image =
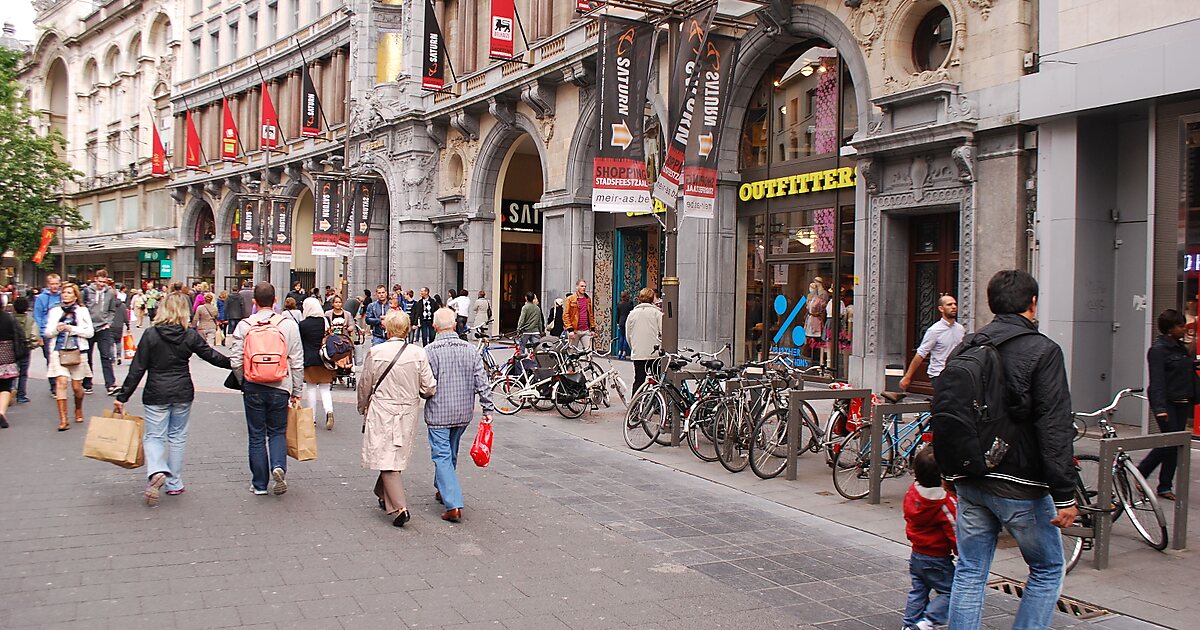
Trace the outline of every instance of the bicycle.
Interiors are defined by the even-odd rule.
[[[859,427],[850,433],[835,449],[832,471],[834,487],[841,496],[851,500],[863,498],[869,493],[869,473],[871,461],[871,428],[869,420],[864,420]],[[911,465],[914,455],[930,441],[929,413],[921,413],[908,422],[900,424],[900,417],[895,415],[884,418],[881,454],[882,478],[894,478],[903,475]]]
[[[778,396],[783,404],[777,404],[776,408],[764,414],[754,425],[749,454],[751,470],[760,478],[767,479],[776,477],[784,470],[786,463],[790,416],[785,388],[783,392],[775,391],[773,395]],[[827,450],[830,462],[833,454],[831,443],[827,440],[828,430],[817,426],[817,414],[808,402],[802,401],[799,413],[801,422],[798,454]],[[799,370],[787,363],[782,363],[789,388],[807,375],[811,375],[813,368]],[[810,436],[806,442],[803,438],[805,428]],[[830,417],[829,422],[833,423],[836,410]]]
[[[729,349],[728,345],[715,353],[702,353],[684,349],[686,353],[664,354],[652,364],[645,383],[634,395],[628,406],[623,432],[627,446],[635,450],[643,450],[655,443],[668,447],[675,418],[680,419],[691,450],[701,461],[717,461],[717,438],[710,422],[715,406],[711,403],[714,395],[722,393],[722,381],[736,375],[736,371],[727,371],[717,356]],[[687,384],[677,385],[665,375],[669,372],[682,370],[692,361],[699,359],[707,374],[696,384],[694,392]]]

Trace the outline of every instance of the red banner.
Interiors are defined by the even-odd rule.
[[[43,227],[39,247],[37,251],[32,258],[32,261],[37,264],[41,264],[56,233],[56,229],[51,227]]]
[[[167,176],[165,148],[163,144],[156,124],[152,124],[152,154],[151,158],[152,172],[152,176],[159,177]]]
[[[514,54],[514,39],[513,32],[515,12],[514,0],[491,0],[490,39],[490,46],[489,57],[503,59],[511,59]]]
[[[199,136],[196,129],[190,110],[186,112],[186,135],[185,142],[186,148],[185,165],[188,169],[195,170],[200,170],[202,163],[201,156],[202,150]]]
[[[581,13],[589,11],[592,9],[592,2],[589,0],[577,0],[576,10]]]
[[[261,88],[262,100],[260,146],[260,150],[272,150],[279,147],[279,126],[278,117],[266,83],[264,81]]]
[[[321,108],[320,101],[307,66],[302,66],[302,124],[301,135],[305,137],[315,137],[321,134]]]
[[[667,151],[652,191],[654,198],[670,208],[676,207],[683,175],[685,152],[691,136],[691,130],[696,97],[697,73],[701,58],[716,11],[716,4],[691,14],[682,24],[681,41],[672,69],[668,106],[671,118],[669,123],[672,131],[667,140]]]
[[[685,217],[714,218],[717,187],[717,152],[728,106],[727,102],[737,53],[737,39],[712,34],[708,39],[697,72],[700,79],[697,83],[696,100],[703,105],[697,108],[691,124],[692,129],[685,153],[682,186],[683,206],[678,210],[681,222]]]
[[[221,136],[221,158],[225,161],[237,161],[238,155],[238,133],[235,121],[227,99],[223,99],[222,105],[223,111],[223,116]]]

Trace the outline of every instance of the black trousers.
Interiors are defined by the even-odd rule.
[[[646,379],[647,366],[652,360],[634,360],[633,363],[635,375],[632,392],[637,392]]]
[[[1151,450],[1149,454],[1138,464],[1138,469],[1144,477],[1149,478],[1155,468],[1161,466],[1157,488],[1158,493],[1172,491],[1177,462],[1178,451],[1176,447],[1159,447]],[[1186,430],[1187,423],[1193,416],[1194,407],[1190,404],[1168,403],[1166,417],[1155,416],[1161,433],[1165,433]]]

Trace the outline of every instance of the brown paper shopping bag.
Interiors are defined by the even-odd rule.
[[[118,415],[111,410],[106,410],[99,416],[94,416],[90,419],[83,449],[83,456],[101,461],[112,463],[126,469],[135,469],[144,465],[143,437],[144,422],[142,416]]]
[[[312,408],[296,407],[289,407],[286,434],[287,450],[288,456],[299,461],[308,461],[317,459],[317,446],[313,412]]]

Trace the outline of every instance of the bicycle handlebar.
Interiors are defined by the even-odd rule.
[[[1076,417],[1087,418],[1094,418],[1103,417],[1115,410],[1123,398],[1130,396],[1141,398],[1145,398],[1145,396],[1141,395],[1144,390],[1143,388],[1126,388],[1117,393],[1110,404],[1100,409],[1090,412],[1073,412],[1072,415]]]

